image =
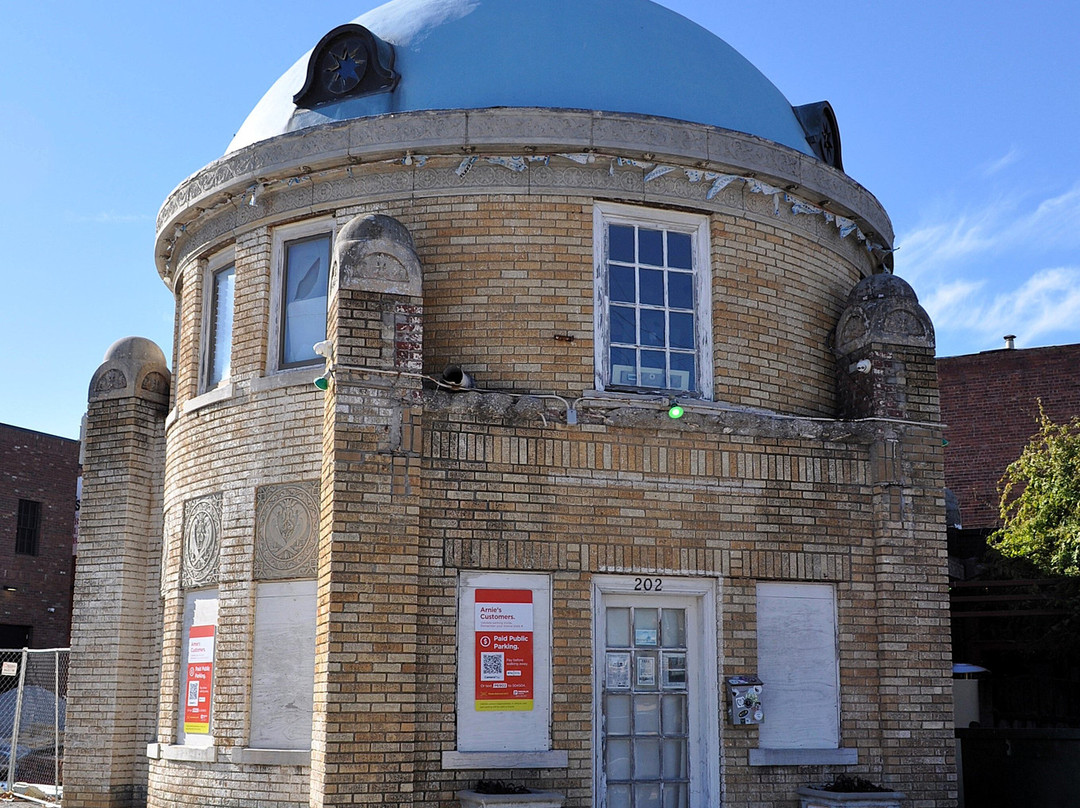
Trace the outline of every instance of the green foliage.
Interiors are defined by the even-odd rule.
[[[1007,557],[1027,559],[1045,573],[1080,577],[1080,418],[1075,417],[1067,424],[1056,424],[1047,417],[1040,404],[1040,428],[1017,460],[1008,466],[999,484],[1001,493],[1000,508],[1002,526],[989,537],[989,544]]]

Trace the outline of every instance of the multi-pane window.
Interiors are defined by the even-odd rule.
[[[313,349],[314,344],[326,339],[326,320],[331,237],[328,232],[284,242],[281,285],[280,336],[278,367],[283,368],[311,363],[319,360]]]
[[[602,389],[666,391],[708,397],[711,389],[711,359],[709,355],[709,308],[707,274],[707,230],[704,217],[615,206],[598,206],[597,241],[599,246],[597,287],[598,335],[598,376]]]
[[[231,265],[212,273],[207,340],[206,381],[205,387],[209,389],[217,386],[230,375],[233,325],[235,266]]]
[[[18,505],[15,552],[19,554],[38,555],[39,542],[41,529],[41,503],[36,501],[19,499]]]

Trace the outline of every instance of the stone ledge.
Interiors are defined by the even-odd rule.
[[[243,764],[273,766],[310,766],[310,750],[294,750],[251,748],[236,748],[231,751],[231,761],[236,764]]]
[[[217,748],[213,746],[199,747],[172,744],[150,743],[147,747],[147,757],[151,759],[212,763],[217,762]]]
[[[561,750],[551,750],[547,751],[523,752],[465,752],[451,751],[442,753],[442,765],[444,769],[512,769],[531,768],[535,769],[556,768],[568,768],[568,752]]]
[[[770,749],[757,748],[749,750],[749,765],[754,766],[836,765],[853,765],[858,763],[858,750],[854,748],[820,749]]]

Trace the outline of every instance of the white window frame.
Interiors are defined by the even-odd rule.
[[[204,393],[228,384],[231,377],[231,354],[235,339],[235,303],[236,285],[235,248],[231,247],[212,256],[207,260],[203,275],[202,312],[200,338],[200,359],[199,392]],[[210,384],[211,364],[213,358],[214,318],[214,290],[216,275],[231,266],[234,272],[234,302],[231,323],[232,334],[230,340],[230,370],[215,384]]]
[[[697,671],[697,684],[691,687],[690,732],[691,808],[720,805],[721,801],[720,772],[719,663],[718,640],[718,581],[710,578],[680,578],[663,575],[597,575],[592,580],[593,655],[593,806],[605,806],[605,781],[603,773],[603,717],[600,697],[604,690],[601,678],[605,670],[606,631],[605,606],[613,601],[619,606],[631,598],[640,606],[654,599],[658,605],[668,602],[692,602],[696,612],[696,630],[688,638],[687,669]]]
[[[329,273],[333,271],[333,249],[336,230],[335,220],[327,218],[313,220],[274,228],[272,235],[272,277],[266,367],[268,373],[284,373],[300,369],[308,369],[324,360],[316,355],[310,362],[293,363],[283,366],[282,359],[283,308],[285,261],[285,247],[291,242],[322,235],[328,236],[330,240],[330,266],[328,270],[328,283],[327,302],[328,308],[330,301],[329,288],[334,285]]]
[[[709,216],[604,202],[596,202],[594,206],[593,242],[594,248],[594,360],[596,389],[602,391],[612,389],[610,358],[610,321],[608,310],[610,300],[607,267],[607,226],[611,224],[656,228],[690,235],[693,261],[695,334],[695,347],[697,371],[696,389],[688,391],[671,391],[658,388],[640,387],[634,391],[652,395],[669,394],[687,398],[713,400],[713,384],[711,258],[709,231]]]

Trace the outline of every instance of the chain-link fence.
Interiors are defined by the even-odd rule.
[[[16,796],[24,795],[32,800],[58,804],[61,797],[69,649],[28,650],[0,650],[0,794],[14,792]]]

